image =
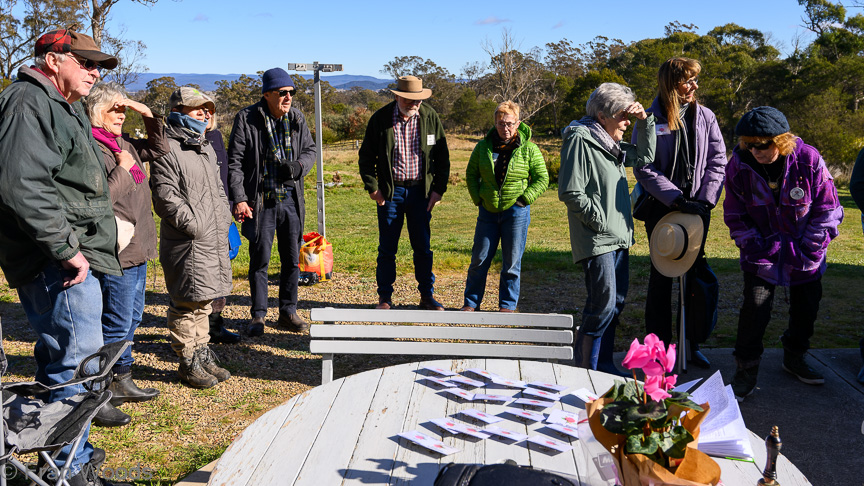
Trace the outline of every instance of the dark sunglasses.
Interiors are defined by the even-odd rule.
[[[293,97],[295,95],[296,91],[295,89],[288,89],[286,90],[280,90],[279,89],[278,94],[280,97],[284,97],[289,94]]]
[[[744,143],[745,147],[749,150],[755,149],[760,151],[765,150],[771,147],[775,143],[769,140],[765,142],[759,143]]]
[[[83,68],[88,71],[95,69],[101,73],[103,68],[100,62],[89,59],[80,58],[79,56],[69,54],[71,55],[68,56],[72,59]]]

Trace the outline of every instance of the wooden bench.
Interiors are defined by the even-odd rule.
[[[310,331],[310,351],[314,354],[322,354],[322,385],[333,380],[333,358],[335,354],[435,355],[440,356],[564,360],[573,360],[573,319],[572,315],[485,312],[353,309],[345,308],[313,308],[311,312],[311,321],[321,321],[325,324],[312,324]],[[441,325],[391,325],[395,324],[445,324]],[[335,324],[339,323],[383,323],[379,324]],[[471,342],[439,342],[442,340]]]

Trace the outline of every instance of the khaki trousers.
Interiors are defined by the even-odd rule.
[[[209,342],[209,322],[208,317],[211,312],[211,300],[195,302],[175,300],[173,297],[167,311],[167,323],[172,342],[171,347],[180,358],[192,358],[196,346],[205,345]]]

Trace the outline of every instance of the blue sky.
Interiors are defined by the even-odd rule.
[[[148,47],[144,63],[155,73],[250,73],[293,62],[342,63],[345,73],[381,77],[380,68],[396,56],[416,55],[432,60],[457,75],[466,63],[488,59],[481,46],[484,40],[498,41],[504,28],[509,28],[523,50],[566,38],[576,44],[584,43],[599,35],[630,41],[663,36],[663,27],[673,20],[696,24],[703,35],[714,27],[731,22],[768,33],[784,52],[788,51],[796,35],[809,35],[800,25],[803,9],[796,0],[632,1],[573,0],[566,2],[500,0],[495,2],[444,0],[420,2],[345,1],[275,2],[271,0],[161,0],[152,8],[127,0],[123,0],[114,6],[108,28],[115,30],[122,24],[127,28],[127,38],[142,40]]]

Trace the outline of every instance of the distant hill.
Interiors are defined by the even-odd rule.
[[[196,84],[206,91],[216,90],[216,82],[222,80],[232,81],[239,78],[241,74],[196,74],[174,73],[141,73],[138,82],[127,86],[128,91],[137,91],[145,89],[148,82],[161,77],[173,77],[177,85]],[[334,87],[340,89],[350,89],[354,86],[358,86],[375,91],[386,88],[393,80],[376,78],[371,76],[343,74],[335,75],[322,75],[321,79],[328,82]],[[311,73],[302,73],[307,80],[313,78]],[[256,76],[254,73],[249,76]]]

